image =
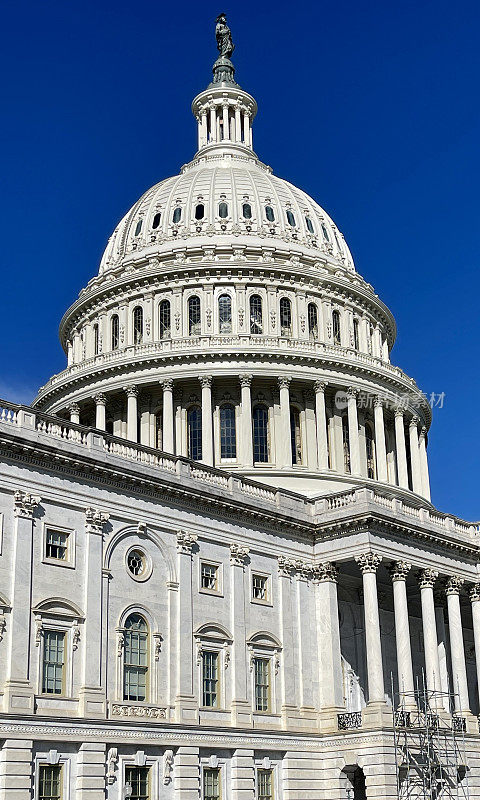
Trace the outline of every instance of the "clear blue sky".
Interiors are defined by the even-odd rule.
[[[58,321],[95,271],[107,239],[120,218],[147,187],[178,170],[195,152],[195,123],[189,110],[192,97],[208,83],[215,54],[213,28],[216,15],[225,9],[236,43],[235,62],[239,83],[256,97],[260,108],[254,130],[255,151],[281,175],[306,190],[330,213],[347,237],[359,272],[369,281],[396,316],[399,334],[392,357],[427,392],[446,392],[444,408],[435,412],[429,447],[433,500],[440,509],[478,520],[479,396],[479,176],[480,108],[478,100],[480,7],[477,2],[345,0],[337,3],[318,2],[214,3],[92,0],[76,3],[57,0],[2,3],[0,58],[2,93],[0,135],[2,157],[0,211],[2,238],[0,398],[31,402],[38,387],[66,364],[57,337]]]

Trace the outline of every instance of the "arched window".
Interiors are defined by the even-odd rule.
[[[191,336],[196,335],[200,335],[201,331],[201,321],[200,298],[197,296],[191,296],[188,301],[188,312],[189,334]]]
[[[255,294],[250,296],[250,334],[261,334],[263,330],[262,304],[262,300],[260,296]]]
[[[141,219],[139,219],[136,224],[135,231],[134,235],[137,236],[141,233],[143,220]]]
[[[159,212],[157,212],[154,216],[152,224],[152,229],[156,229],[159,227],[161,219],[161,213]]]
[[[199,461],[202,457],[202,414],[200,406],[193,406],[188,409],[187,416],[188,448],[188,455],[192,460]]]
[[[244,219],[251,219],[252,215],[252,209],[250,204],[248,203],[244,203],[242,207],[242,211]]]
[[[232,311],[231,298],[229,294],[224,294],[219,297],[218,302],[219,324],[219,334],[227,334],[232,332]]]
[[[281,336],[290,336],[292,332],[292,326],[291,303],[288,298],[283,297],[280,301],[280,322]]]
[[[173,216],[173,222],[174,224],[178,224],[180,222],[181,218],[182,210],[179,206],[174,209]]]
[[[268,410],[266,406],[262,405],[256,405],[253,410],[253,440],[254,462],[264,463],[269,461],[268,430]]]
[[[196,205],[195,214],[195,219],[198,220],[203,220],[205,211],[204,204],[200,203]]]
[[[138,614],[132,614],[126,619],[124,635],[123,699],[133,701],[145,701],[147,697],[148,651],[148,627],[144,618]]]
[[[223,201],[219,203],[218,212],[219,213],[219,217],[223,219],[227,218],[228,214],[228,206],[226,202]]]
[[[276,221],[275,220],[275,216],[273,208],[269,205],[268,205],[266,206],[265,207],[265,213],[267,221],[272,222]]]
[[[367,477],[375,480],[375,454],[374,437],[373,430],[371,425],[368,421],[365,426],[366,457],[367,465]]]
[[[325,241],[329,242],[330,240],[329,234],[325,224],[323,222],[321,226],[322,227],[322,231]]]
[[[334,310],[332,313],[333,340],[335,344],[340,345],[341,343],[340,314],[338,310]]]
[[[222,459],[236,459],[236,426],[235,409],[232,404],[225,404],[220,407],[220,446]]]
[[[98,355],[99,351],[99,328],[98,324],[94,324],[94,329],[93,327],[94,335],[94,355]]]
[[[309,335],[310,339],[314,340],[318,339],[318,314],[317,305],[314,303],[308,303],[308,325]]]
[[[290,209],[287,209],[286,213],[287,221],[290,226],[295,227],[296,223],[294,214],[293,213]]]
[[[171,315],[170,302],[165,299],[160,302],[159,307],[159,329],[160,339],[169,339],[171,335]]]
[[[290,406],[290,420],[291,442],[292,464],[301,464],[302,462],[301,429],[300,424],[300,412],[296,407]]]
[[[342,416],[342,434],[343,442],[344,464],[344,472],[347,473],[351,472],[350,465],[350,454],[349,435],[348,420],[347,416]]]
[[[353,321],[353,330],[354,348],[355,350],[359,350],[359,323],[358,319],[355,318]]]
[[[117,314],[113,314],[111,318],[111,349],[114,350],[118,349],[119,345],[119,318]]]
[[[133,338],[134,344],[140,344],[143,339],[143,311],[142,307],[138,306],[133,310]]]
[[[314,234],[315,233],[313,225],[311,218],[307,216],[305,219],[307,230],[312,234]]]

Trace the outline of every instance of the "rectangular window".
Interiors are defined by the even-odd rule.
[[[201,563],[201,588],[213,591],[218,591],[218,568],[216,565],[205,563]]]
[[[203,707],[218,707],[218,687],[219,683],[218,678],[218,652],[206,651],[202,653],[202,673],[203,695]]]
[[[123,796],[128,797],[132,800],[149,800],[150,796],[149,789],[149,767],[129,767],[128,765],[125,769],[125,781],[126,787],[131,788],[131,793]]]
[[[255,693],[255,710],[263,712],[268,711],[270,703],[269,702],[270,689],[269,682],[270,664],[269,659],[263,658],[254,658],[254,665]]]
[[[39,770],[39,800],[61,800],[61,791],[62,769],[60,765],[40,765]]]
[[[205,768],[203,772],[203,800],[220,800],[220,769],[216,768]]]
[[[256,800],[273,800],[273,775],[271,769],[259,769],[257,772],[257,789]]]
[[[46,557],[49,558],[63,561],[67,559],[68,551],[68,541],[69,535],[68,533],[52,529],[46,529]]]
[[[147,697],[148,648],[148,636],[146,631],[137,629],[134,629],[125,631],[124,654],[124,699],[140,702],[145,701]]]
[[[252,574],[252,599],[259,600],[268,601],[268,578],[265,576],[256,574]]]
[[[45,630],[43,638],[43,671],[42,692],[46,694],[63,694],[65,636],[64,632],[49,630]]]

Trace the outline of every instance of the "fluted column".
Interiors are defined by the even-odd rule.
[[[323,470],[328,469],[328,446],[325,401],[325,391],[327,384],[321,381],[314,382],[315,400],[316,432],[317,438],[317,447],[318,469]]]
[[[420,467],[419,442],[418,439],[418,428],[419,418],[415,416],[411,420],[409,426],[409,431],[410,451],[411,459],[412,477],[413,491],[422,496],[422,481]]]
[[[124,387],[124,390],[127,395],[127,439],[136,442],[138,435],[138,421],[137,423],[138,415],[137,407],[138,401],[138,388],[133,385]]]
[[[162,446],[163,451],[174,454],[174,422],[173,399],[173,379],[166,379],[162,381],[163,397],[163,411],[162,422],[163,426],[162,437],[163,435]]]
[[[251,138],[251,134],[250,117],[248,112],[244,112],[243,119],[244,117],[244,144],[247,146],[251,146],[252,143]]]
[[[451,660],[452,665],[453,687],[456,712],[469,713],[469,700],[463,634],[460,603],[460,590],[465,580],[452,575],[447,582],[446,588]]]
[[[406,451],[404,420],[404,412],[400,409],[395,409],[395,435],[396,447],[397,469],[398,483],[400,487],[408,489],[408,475]]]
[[[421,430],[419,438],[419,452],[422,487],[422,495],[429,500],[431,499],[429,474],[426,441],[427,430],[425,426],[420,429]]]
[[[98,393],[94,398],[96,409],[96,422],[95,424],[97,429],[105,431],[106,429],[106,396],[102,393]]]
[[[336,714],[343,709],[343,684],[338,609],[337,586],[337,570],[332,563],[326,562],[315,567],[318,644],[319,660],[319,683],[321,728],[324,732],[331,724],[334,731],[337,726]]]
[[[240,105],[239,107],[238,103],[235,107],[235,138],[236,142],[241,142],[242,138],[241,115]]]
[[[357,402],[357,398],[358,390],[351,387],[347,390],[348,400],[348,419],[349,435],[350,463],[351,473],[355,475],[361,475],[360,449],[358,425]]]
[[[391,572],[393,587],[395,627],[399,696],[401,703],[407,708],[415,708],[414,687],[409,618],[406,585],[406,580],[411,568],[409,563],[401,560],[392,565]]]
[[[375,442],[375,446],[377,473],[377,479],[386,483],[388,479],[386,450],[385,431],[385,426],[383,402],[383,398],[376,397],[374,401]]]
[[[201,376],[199,379],[201,384],[202,398],[202,461],[208,465],[213,466],[214,457],[213,442],[212,407],[211,387],[212,385],[212,376]]]
[[[68,408],[70,415],[70,421],[73,423],[79,424],[80,422],[80,406],[76,403],[71,403],[68,407]]]
[[[251,388],[252,376],[248,374],[240,375],[241,395],[241,413],[240,417],[241,431],[240,449],[241,457],[241,461],[244,466],[253,466],[253,450],[252,427],[252,417]]]
[[[474,641],[476,663],[477,677],[477,690],[479,705],[480,709],[480,583],[475,583],[470,590],[470,597],[473,623]]]
[[[217,136],[216,113],[216,108],[213,102],[210,106],[210,142],[217,142]]]
[[[278,466],[283,467],[292,467],[292,462],[290,420],[290,401],[289,386],[292,379],[283,376],[278,378],[280,393],[280,409],[279,432],[275,442],[277,455]]]
[[[439,573],[431,569],[424,569],[419,576],[419,582],[421,597],[422,619],[424,644],[425,666],[427,689],[430,695],[441,690],[440,669],[438,651],[438,643],[436,623],[433,588]],[[441,706],[440,700],[433,695],[430,702],[431,706],[440,710]]]
[[[229,107],[227,102],[222,106],[223,120],[223,138],[226,140],[230,139],[229,124]]]
[[[368,690],[368,704],[385,702],[385,697],[380,624],[376,575],[376,571],[382,560],[380,555],[373,553],[366,553],[359,555],[355,559],[362,573],[363,583],[365,630],[365,646],[367,658]]]

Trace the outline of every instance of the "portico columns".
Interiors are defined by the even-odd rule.
[[[80,406],[76,403],[71,403],[68,408],[70,415],[70,420],[72,423],[79,424],[80,422]]]
[[[427,431],[426,427],[422,427],[421,430],[419,440],[419,449],[420,463],[422,487],[422,495],[429,501],[431,497],[427,454],[426,441],[426,437]]]
[[[382,398],[376,397],[374,401],[375,446],[377,473],[377,479],[386,483],[388,479],[385,434],[385,425],[383,403]]]
[[[365,553],[356,557],[355,559],[362,573],[363,583],[365,631],[365,644],[367,659],[368,691],[368,704],[384,704],[385,700],[380,624],[377,589],[376,574],[377,569],[382,559],[380,555],[373,553]]]
[[[473,623],[474,641],[476,663],[477,675],[477,688],[479,703],[480,705],[480,583],[475,583],[470,590],[470,597]]]
[[[202,461],[208,465],[213,466],[214,457],[213,444],[212,406],[211,390],[212,382],[212,376],[200,376],[201,389],[202,393]]]
[[[413,491],[422,496],[422,481],[420,467],[419,445],[418,436],[418,427],[419,418],[415,416],[411,419],[409,426],[410,453],[411,459],[412,477]]]
[[[431,698],[431,707],[440,710],[442,704],[433,693],[441,691],[440,670],[438,651],[438,646],[434,600],[433,587],[438,576],[438,573],[432,569],[426,569],[419,575],[419,582],[421,597],[422,619],[423,629],[425,664],[427,689]]]
[[[104,393],[100,393],[95,395],[94,399],[96,407],[96,421],[95,425],[97,429],[104,431],[106,430],[106,397]]]
[[[448,578],[446,589],[450,644],[455,708],[455,713],[470,713],[466,667],[460,604],[460,590],[465,580],[455,576]]]
[[[240,375],[241,395],[241,415],[240,420],[241,430],[240,451],[242,464],[245,466],[253,466],[252,418],[251,393],[251,386],[252,376],[248,374]]]
[[[316,422],[317,450],[318,466],[319,470],[323,470],[328,469],[328,446],[326,420],[325,399],[325,391],[327,384],[321,381],[317,381],[314,385],[315,397],[315,412]]]
[[[320,726],[322,731],[331,730],[337,730],[338,724],[336,715],[343,710],[343,683],[341,657],[337,589],[337,570],[332,563],[326,562],[315,567],[318,644],[319,660]]]
[[[138,426],[137,418],[138,419],[137,403],[138,399],[138,389],[135,385],[123,387],[127,395],[127,439],[131,441],[136,442],[138,438],[137,430]]]
[[[393,585],[396,648],[397,656],[398,683],[400,702],[406,709],[415,708],[414,685],[411,646],[408,608],[406,588],[406,580],[412,565],[405,561],[398,561],[391,567],[391,574]]]
[[[400,487],[408,489],[408,476],[406,450],[404,420],[404,412],[400,409],[395,409],[395,439],[396,445],[397,471],[398,483]]]
[[[358,391],[350,386],[347,391],[348,399],[348,417],[349,439],[351,473],[357,475],[361,475],[360,452],[357,406],[357,397]]]
[[[292,462],[290,420],[290,401],[289,386],[292,379],[283,376],[278,378],[280,393],[280,406],[279,435],[277,439],[278,452],[277,456],[278,462],[280,467],[292,467]]]
[[[163,416],[162,420],[163,424],[163,429],[162,433],[163,437],[162,442],[162,447],[163,451],[174,454],[174,423],[173,400],[173,379],[166,379],[162,381],[163,397]]]

